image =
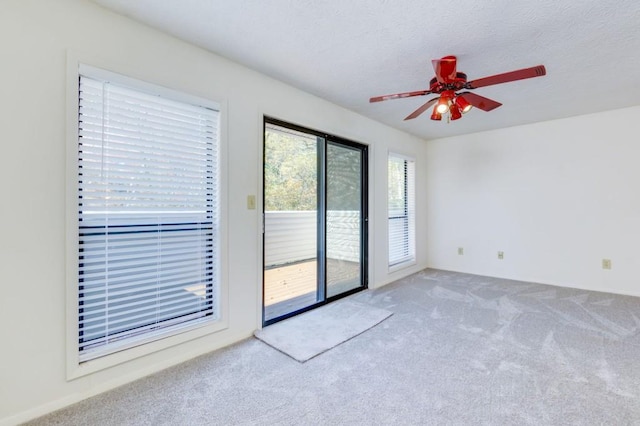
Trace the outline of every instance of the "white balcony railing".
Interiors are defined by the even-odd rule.
[[[317,254],[317,211],[266,211],[265,216],[265,265],[268,267],[316,258]],[[359,262],[360,258],[360,211],[327,211],[327,257],[331,259]]]

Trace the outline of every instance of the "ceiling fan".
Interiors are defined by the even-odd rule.
[[[457,60],[456,56],[446,56],[440,59],[436,59],[432,61],[436,76],[430,80],[430,86],[428,90],[424,90],[379,96],[370,98],[370,103],[394,99],[435,94],[440,96],[432,98],[404,119],[409,120],[417,117],[434,105],[431,120],[441,120],[443,115],[448,113],[449,120],[456,120],[473,107],[486,111],[490,111],[502,105],[497,101],[466,91],[456,93],[462,90],[470,90],[482,87],[547,75],[544,65],[540,65],[486,77],[467,82],[467,74],[457,71],[456,66]]]

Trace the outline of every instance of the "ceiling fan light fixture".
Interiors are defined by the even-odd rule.
[[[463,114],[467,112],[472,109],[472,105],[461,96],[457,96],[454,102],[461,112]]]
[[[447,98],[443,97],[441,97],[436,105],[436,109],[438,113],[442,114],[446,113],[449,109],[449,102]]]
[[[442,119],[442,115],[439,111],[438,113],[438,105],[436,105],[433,110],[431,117],[431,121],[432,120],[440,121]]]
[[[462,117],[462,113],[460,108],[459,107],[456,103],[452,103],[449,110],[450,114],[450,119],[452,120],[456,120]]]

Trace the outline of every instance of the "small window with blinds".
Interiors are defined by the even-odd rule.
[[[389,249],[389,267],[396,267],[403,264],[415,262],[415,162],[411,159],[391,153],[388,160],[388,227]]]
[[[219,267],[218,230],[218,133],[219,113],[217,109],[175,99],[154,93],[151,86],[141,83],[142,91],[84,73],[80,70],[79,89],[77,188],[78,234],[78,346],[80,363],[218,320]]]

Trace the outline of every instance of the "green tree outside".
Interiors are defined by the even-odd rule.
[[[265,166],[264,175],[265,197],[265,211],[310,211],[317,209],[317,139],[313,137],[305,137],[274,131],[266,130],[265,137]]]

